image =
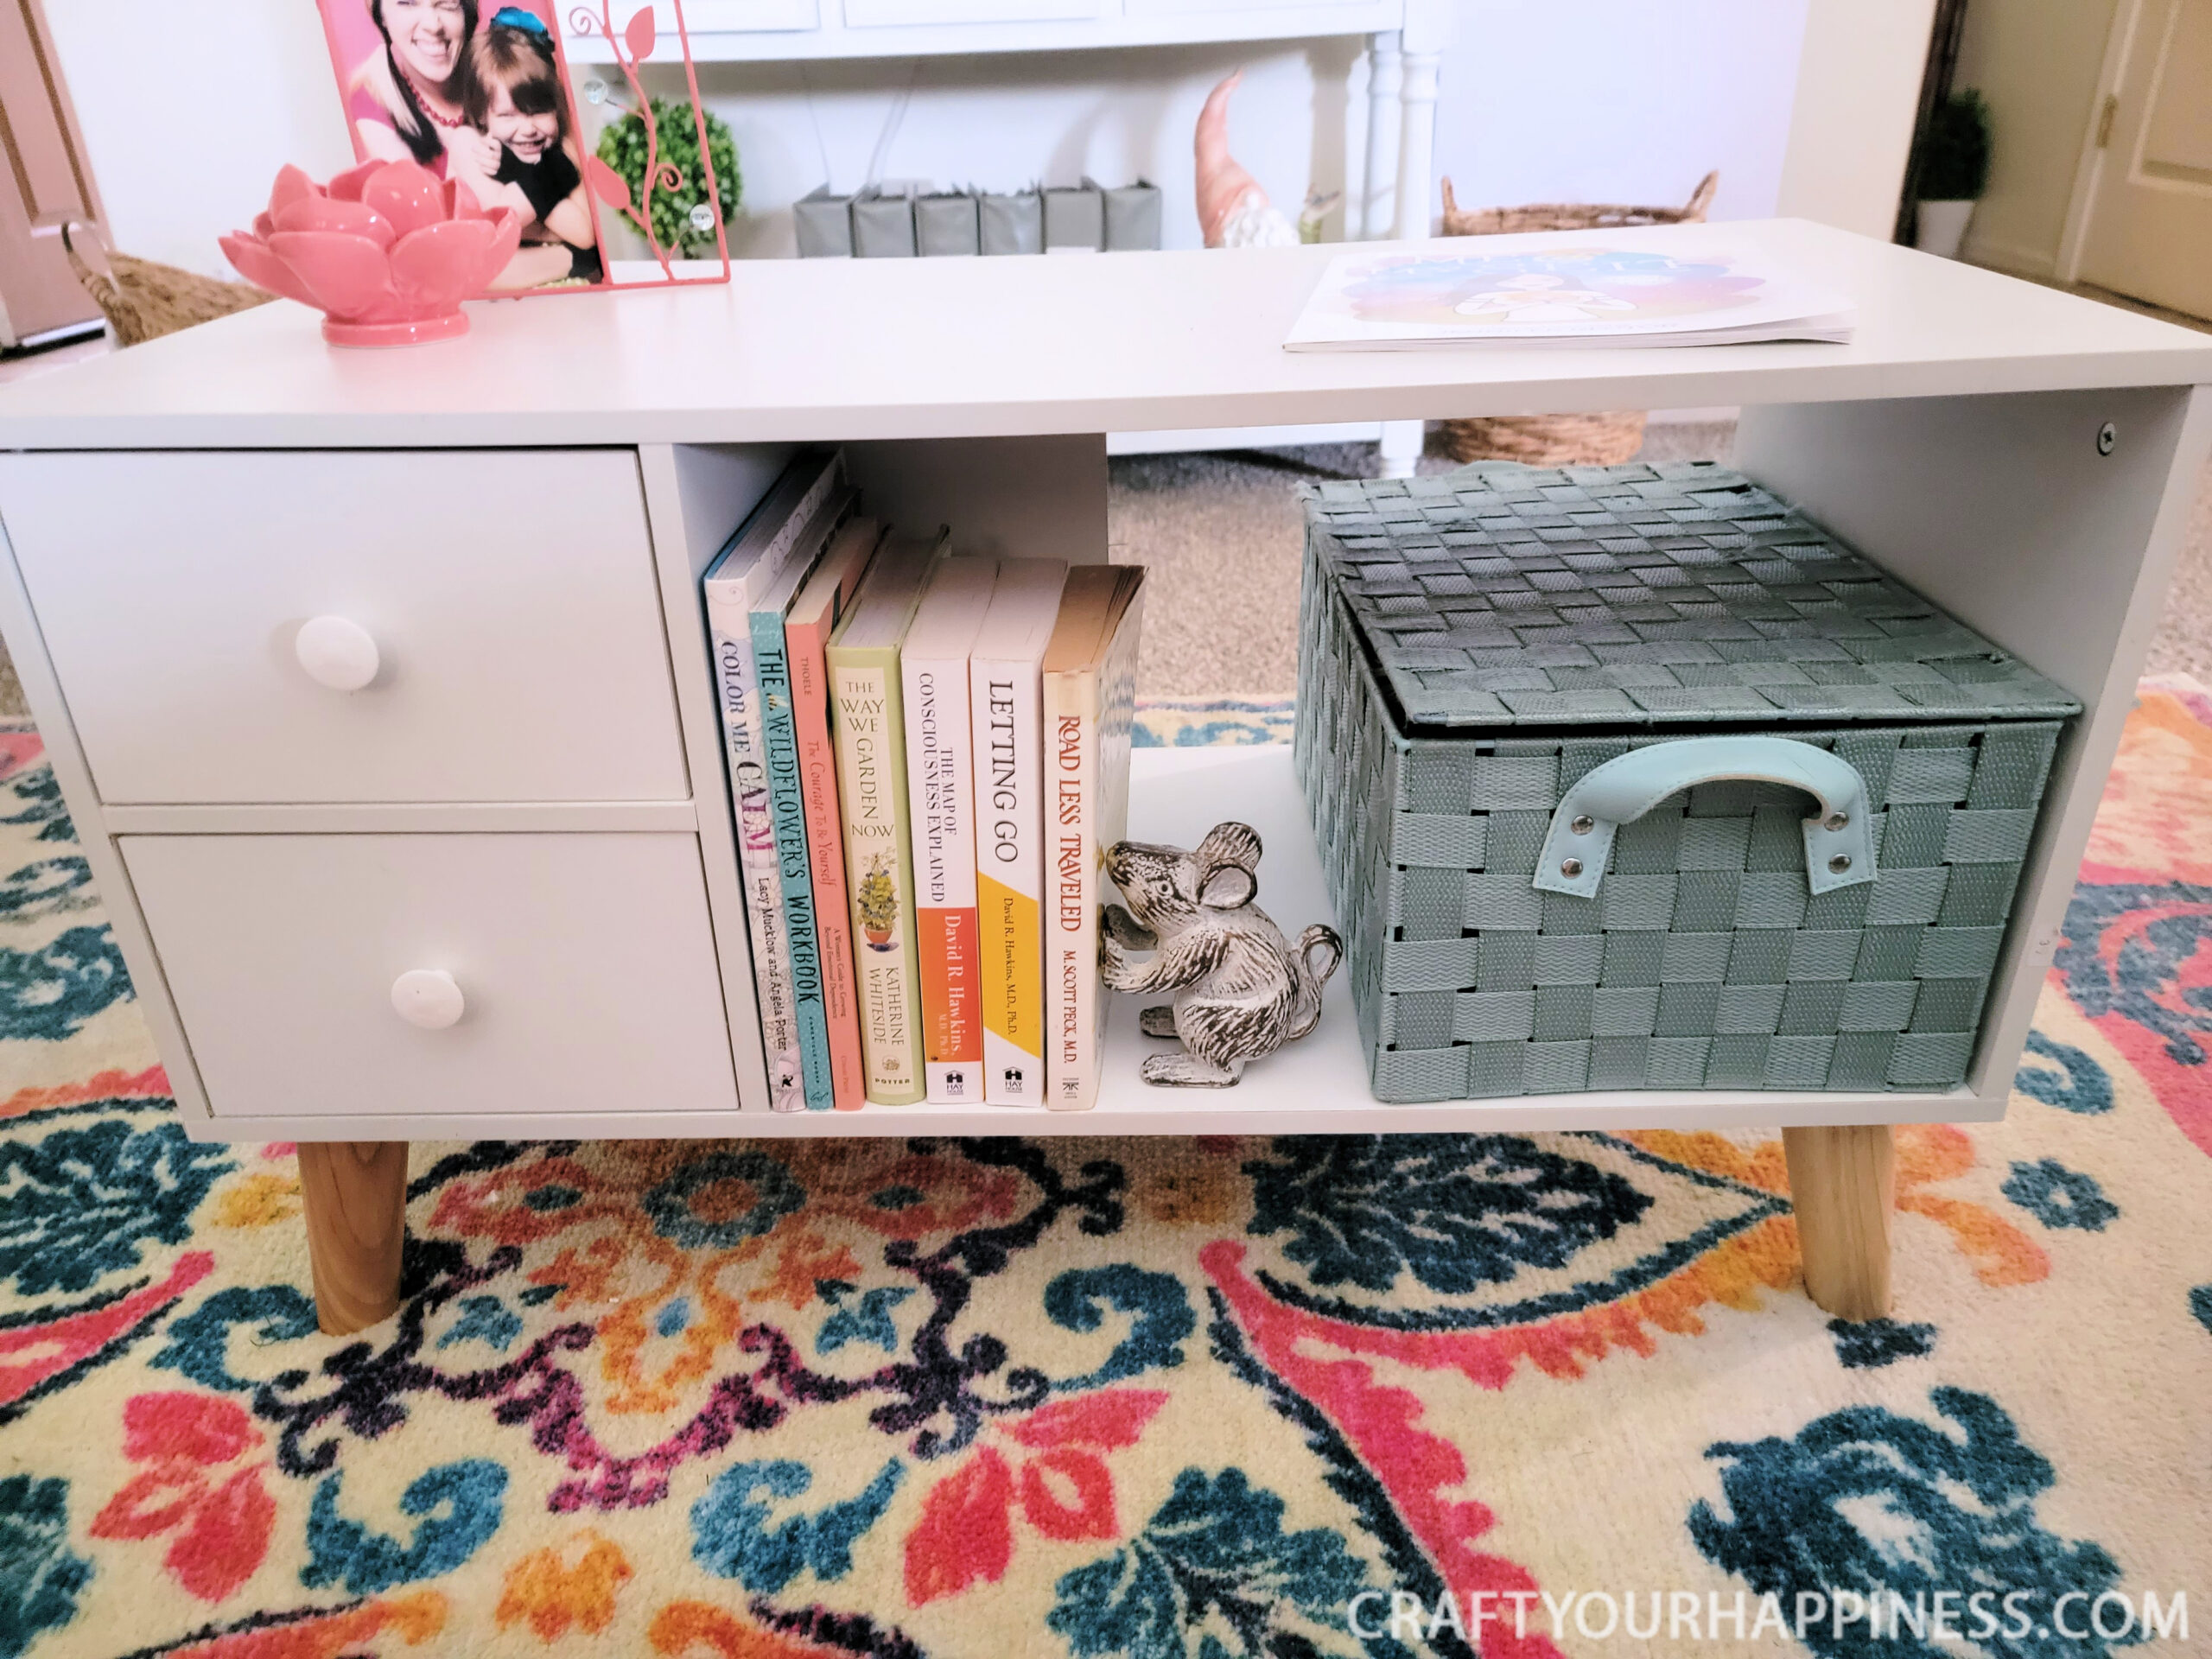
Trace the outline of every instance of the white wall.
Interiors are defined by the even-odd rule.
[[[1707,170],[1722,173],[1714,218],[1758,218],[1774,215],[1808,0],[1459,0],[1456,34],[1443,69],[1437,138],[1438,172],[1452,179],[1459,204],[1466,207],[1553,200],[1666,204],[1683,201]]]
[[[321,178],[352,164],[353,154],[314,0],[48,0],[44,10],[112,233],[123,251],[211,273],[229,274],[215,238],[245,225],[266,203],[270,184],[280,166],[295,162]]]
[[[1803,34],[1777,210],[1783,215],[1807,218],[1886,240],[1892,234],[1931,33],[1935,0],[1811,0]]]
[[[774,254],[791,247],[787,203],[828,176],[842,188],[861,181],[894,103],[912,79],[912,99],[885,156],[885,175],[1001,187],[1090,173],[1108,183],[1145,175],[1167,190],[1169,245],[1197,245],[1190,194],[1192,124],[1208,86],[1241,60],[1249,71],[1231,117],[1235,152],[1285,207],[1294,210],[1310,181],[1332,189],[1359,176],[1363,122],[1357,43],[1349,39],[1281,45],[807,66],[707,66],[702,88],[735,131],[749,216],[735,239],[741,251]],[[1442,70],[1436,159],[1465,205],[1541,200],[1679,201],[1708,168],[1722,170],[1719,217],[1764,217],[1787,194],[1784,156],[1799,162],[1791,107],[1811,8],[1816,17],[1845,0],[1457,0],[1456,35]],[[127,251],[219,271],[218,234],[249,221],[285,161],[327,175],[351,159],[312,0],[61,0],[48,10],[118,241]],[[1851,60],[1883,84],[1916,84],[1929,0],[1855,0],[1861,7],[1921,14],[1919,41],[1878,30]],[[1818,192],[1800,191],[1798,210],[1824,217]]]

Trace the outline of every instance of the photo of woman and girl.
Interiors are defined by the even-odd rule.
[[[365,29],[359,0],[322,0],[323,13],[359,158],[412,159],[442,178],[459,181],[486,210],[512,207],[524,225],[522,246],[493,287],[510,290],[567,282],[596,283],[603,277],[593,205],[584,183],[580,142],[550,27],[536,12],[518,5],[505,5],[480,20],[477,0],[365,0]]]

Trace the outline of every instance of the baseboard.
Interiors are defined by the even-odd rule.
[[[1964,262],[2011,274],[2048,282],[2055,279],[2056,270],[2056,251],[2038,250],[2013,244],[1975,238],[1970,231],[1960,254]]]

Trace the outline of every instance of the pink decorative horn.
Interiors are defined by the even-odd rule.
[[[1249,198],[1256,198],[1256,207],[1268,205],[1267,194],[1250,174],[1229,153],[1228,116],[1230,98],[1243,79],[1241,67],[1219,82],[1208,95],[1195,128],[1196,206],[1206,247],[1225,246],[1224,231],[1231,213]]]

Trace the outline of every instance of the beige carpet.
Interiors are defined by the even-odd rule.
[[[1302,449],[1122,457],[1111,462],[1109,531],[1115,559],[1150,565],[1139,689],[1148,696],[1281,694],[1296,684],[1295,627],[1303,524],[1292,486],[1306,479],[1370,475],[1372,449],[1350,445]],[[2212,683],[2212,466],[2203,476],[2165,615],[2151,650],[2146,672],[2186,671]],[[1681,423],[1652,427],[1643,459],[1728,459],[1733,425]],[[1433,454],[1422,461],[1423,472],[1447,470],[1453,463]]]

